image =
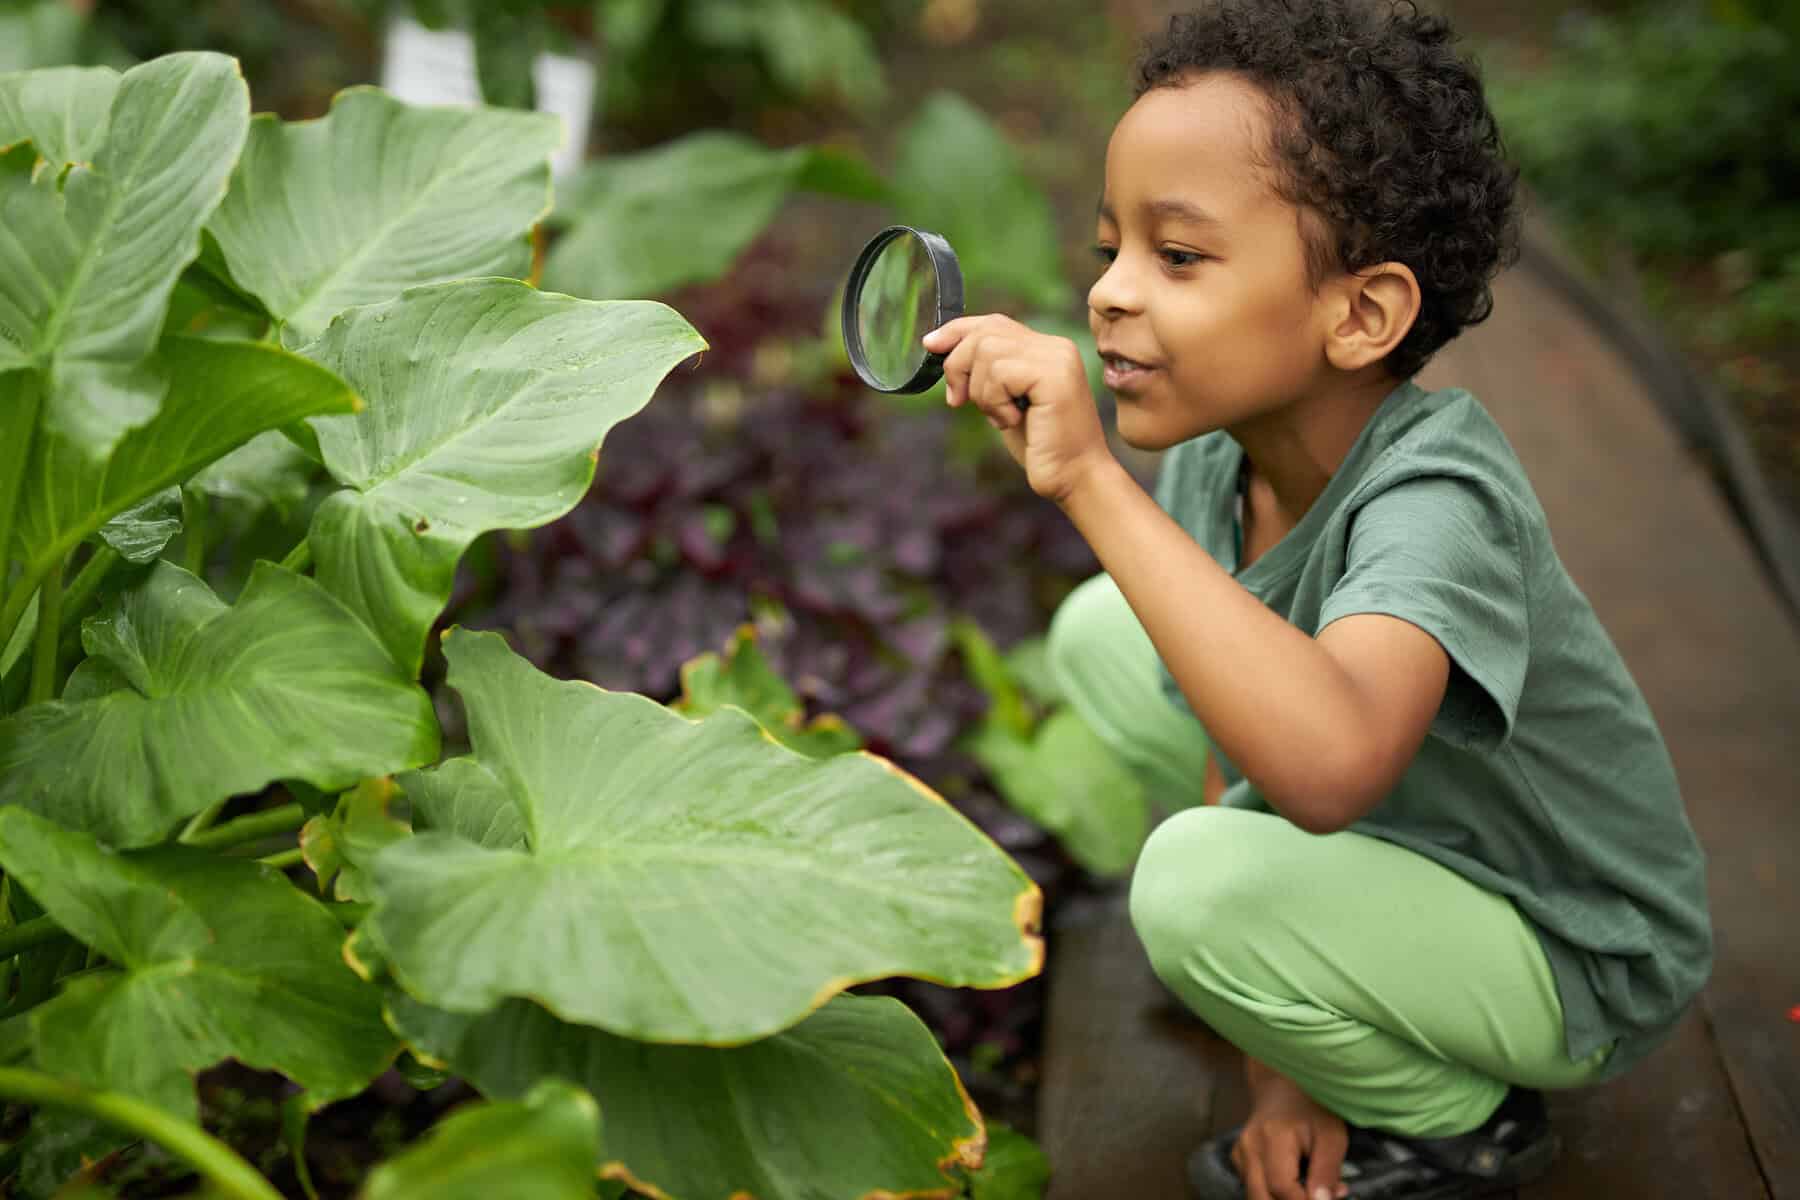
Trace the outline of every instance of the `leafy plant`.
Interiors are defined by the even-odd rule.
[[[983,1123],[918,1018],[890,1000],[837,998],[852,983],[908,973],[959,986],[1004,987],[1038,971],[1038,890],[1003,852],[899,769],[867,754],[795,755],[731,703],[693,720],[645,698],[547,678],[491,633],[449,632],[442,650],[466,713],[471,752],[440,760],[440,720],[418,677],[458,562],[478,534],[554,522],[587,491],[601,442],[705,343],[662,304],[574,299],[529,286],[530,232],[548,208],[553,120],[526,113],[411,109],[369,88],[349,91],[316,123],[254,118],[234,62],[202,53],[167,56],[127,71],[64,69],[0,75],[0,626],[13,713],[0,720],[2,1092],[159,1141],[231,1196],[275,1194],[247,1164],[196,1127],[195,1073],[227,1059],[280,1073],[304,1090],[289,1140],[300,1145],[306,1112],[361,1091],[404,1051],[472,1081],[501,1104],[454,1118],[445,1135],[496,1137],[495,1151],[575,1192],[573,1162],[660,1195],[812,1195],[809,1172],[827,1170],[844,1195],[951,1188],[948,1166],[980,1161]],[[254,566],[235,597],[164,557],[177,522],[184,561],[205,567],[211,502],[291,503],[306,472],[327,480],[302,539]],[[450,1194],[479,1175],[446,1176],[416,1151],[370,1180],[371,1197]],[[342,902],[317,899],[282,873],[304,855]],[[830,1159],[783,1168],[798,1121]],[[592,1098],[545,1080],[574,1071]]]
[[[858,157],[823,147],[768,148],[742,135],[711,131],[692,134],[654,149],[600,159],[585,168],[553,222],[564,229],[544,267],[546,285],[593,298],[662,294],[680,285],[716,280],[767,227],[791,192],[802,190],[866,201],[885,200],[889,189]]]
[[[1149,830],[1148,798],[1138,778],[1113,754],[1072,707],[1054,703],[1044,695],[1029,696],[1019,677],[1030,678],[1042,640],[1020,645],[1009,663],[975,624],[960,621],[955,631],[964,659],[991,701],[985,720],[965,738],[968,751],[989,770],[1006,802],[1056,835],[1073,858],[1096,876],[1118,876],[1129,870]]]
[[[519,1101],[496,1101],[459,1110],[436,1128],[428,1139],[371,1173],[366,1193],[368,1200],[484,1200],[498,1194],[527,1195],[544,1200],[579,1200],[593,1195],[593,1165],[599,1155],[600,1113],[590,1094],[562,1080],[547,1077]]]
[[[1542,70],[1502,72],[1491,91],[1507,142],[1531,184],[1587,238],[1625,249],[1647,263],[1676,263],[1737,252],[1742,283],[1766,307],[1792,295],[1791,264],[1800,254],[1800,204],[1793,199],[1800,174],[1800,140],[1793,117],[1800,109],[1800,79],[1791,67],[1800,46],[1800,29],[1778,26],[1774,13],[1793,6],[1768,5],[1769,15],[1759,20],[1750,4],[1731,3],[1738,18],[1729,24],[1680,7],[1658,10],[1632,20],[1594,18],[1581,22]],[[1800,308],[1789,308],[1784,323],[1800,326]]]
[[[609,56],[608,107],[631,114],[640,121],[697,104],[755,109],[780,100],[830,101],[867,112],[886,95],[885,76],[869,30],[868,3],[846,5],[842,0],[613,0],[599,11],[598,32]]]

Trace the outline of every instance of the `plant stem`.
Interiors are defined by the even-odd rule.
[[[246,815],[198,833],[187,839],[188,844],[206,848],[221,849],[275,834],[290,832],[299,828],[306,820],[305,810],[296,802],[260,812]]]
[[[258,859],[260,863],[282,869],[303,863],[302,851],[297,847],[287,850],[265,856]]]
[[[327,902],[327,906],[346,928],[353,928],[362,921],[373,907],[372,903],[366,902]]]
[[[11,640],[13,633],[37,589],[37,580],[33,578],[21,578],[13,590],[6,594],[4,603],[0,605],[0,651]]]
[[[0,648],[9,638],[29,595],[17,601],[17,611],[13,611],[16,599],[6,591],[11,540],[20,497],[25,487],[25,476],[34,442],[41,397],[41,382],[35,371],[26,371],[20,377],[20,396],[8,403],[12,410],[4,423],[11,436],[4,439],[6,444],[0,447],[0,595],[5,595],[5,603],[0,612],[10,612],[10,619],[0,614]],[[23,579],[19,587],[26,588]]]
[[[189,1163],[225,1195],[240,1200],[281,1200],[279,1192],[228,1146],[196,1126],[185,1122],[142,1100],[122,1094],[83,1088],[33,1070],[0,1067],[0,1094],[29,1103],[54,1106],[87,1114],[150,1140]]]
[[[55,940],[64,935],[63,929],[50,917],[46,915],[34,918],[0,931],[0,959],[9,959],[28,950]]]
[[[27,697],[27,705],[43,702],[54,698],[57,682],[57,652],[60,636],[60,621],[63,592],[64,563],[59,559],[48,571],[41,585],[36,642],[30,686]]]
[[[312,555],[309,539],[302,539],[279,564],[284,568],[297,573],[305,572],[312,565]]]
[[[65,636],[80,620],[87,605],[107,575],[121,560],[120,553],[102,541],[94,550],[74,579],[65,589],[62,608],[62,632]]]
[[[183,488],[180,493],[185,540],[184,565],[190,574],[203,579],[205,569],[207,501],[204,494]]]
[[[192,844],[195,838],[212,825],[229,802],[228,798],[217,801],[195,815],[184,828],[176,841],[186,844]]]

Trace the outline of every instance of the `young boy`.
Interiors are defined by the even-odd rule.
[[[1095,728],[1156,779],[1207,802],[1164,821],[1144,848],[1132,885],[1131,916],[1156,971],[1187,1005],[1245,1052],[1254,1101],[1247,1125],[1197,1151],[1189,1173],[1203,1198],[1456,1197],[1506,1189],[1542,1171],[1556,1150],[1537,1089],[1579,1087],[1620,1073],[1659,1043],[1707,977],[1712,952],[1701,859],[1660,734],[1615,649],[1556,556],[1541,508],[1503,434],[1468,392],[1423,390],[1410,379],[1440,346],[1491,310],[1489,283],[1515,238],[1514,184],[1477,79],[1441,19],[1386,0],[1218,0],[1152,40],[1138,66],[1138,96],[1110,138],[1097,229],[1103,267],[1088,308],[1124,442],[1166,454],[1154,500],[1111,457],[1075,346],[991,314],[954,320],[925,339],[944,354],[949,403],[979,405],[1040,494],[1060,504],[1106,568],[1066,603],[1052,630],[1052,660]]]

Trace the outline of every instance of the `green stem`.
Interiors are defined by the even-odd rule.
[[[212,826],[229,801],[229,797],[213,803],[194,816],[178,836],[177,841],[186,844],[191,844],[197,836]]]
[[[65,590],[62,609],[62,633],[66,636],[76,625],[84,614],[86,607],[111,570],[122,560],[120,553],[102,541],[92,553],[74,579]]]
[[[309,539],[302,539],[279,564],[284,568],[297,573],[305,572],[312,565],[312,555]]]
[[[34,442],[41,397],[41,382],[35,370],[21,374],[20,395],[9,402],[10,412],[0,420],[0,431],[10,435],[0,440],[0,491],[0,594],[5,594],[4,612],[10,612],[10,619],[0,614],[0,648],[9,638],[29,596],[18,600],[14,611],[15,599],[6,589],[12,536],[20,499],[25,487],[25,476]]]
[[[55,695],[57,680],[57,652],[60,635],[60,622],[63,591],[64,563],[58,560],[45,576],[41,587],[36,641],[30,686],[27,697],[28,705],[51,700]]]
[[[187,839],[188,844],[206,848],[221,849],[268,836],[298,829],[306,820],[305,810],[297,803],[293,803],[237,818],[216,827],[202,831]]]
[[[185,538],[184,565],[190,574],[204,580],[207,504],[206,495],[183,488],[181,492],[182,515]]]
[[[63,929],[48,915],[31,919],[0,931],[0,959],[9,959],[28,950],[55,940],[65,935]]]
[[[0,605],[0,651],[6,646],[36,591],[38,582],[34,576],[19,579],[14,589],[6,594],[4,603]],[[0,587],[5,582],[0,579]]]
[[[188,1163],[224,1194],[237,1200],[281,1200],[280,1194],[231,1148],[194,1125],[187,1123],[142,1100],[118,1093],[86,1089],[36,1071],[0,1067],[0,1094],[28,1103],[48,1105],[87,1114],[152,1141]]]
[[[258,859],[260,863],[272,866],[281,869],[301,864],[304,860],[300,849],[296,847],[287,850],[265,856]]]
[[[364,902],[328,902],[327,906],[346,928],[353,928],[362,921],[373,907],[372,903]]]

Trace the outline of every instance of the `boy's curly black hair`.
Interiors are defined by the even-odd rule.
[[[1210,72],[1231,72],[1260,87],[1271,103],[1276,188],[1286,199],[1318,214],[1330,233],[1308,232],[1307,257],[1315,286],[1334,268],[1354,272],[1387,260],[1411,266],[1423,292],[1420,316],[1385,364],[1396,378],[1409,378],[1464,327],[1482,321],[1492,312],[1491,279],[1517,256],[1516,170],[1506,162],[1475,66],[1454,51],[1454,33],[1442,18],[1421,12],[1410,0],[1215,0],[1196,11],[1174,17],[1165,31],[1148,39],[1136,65],[1136,96]]]

